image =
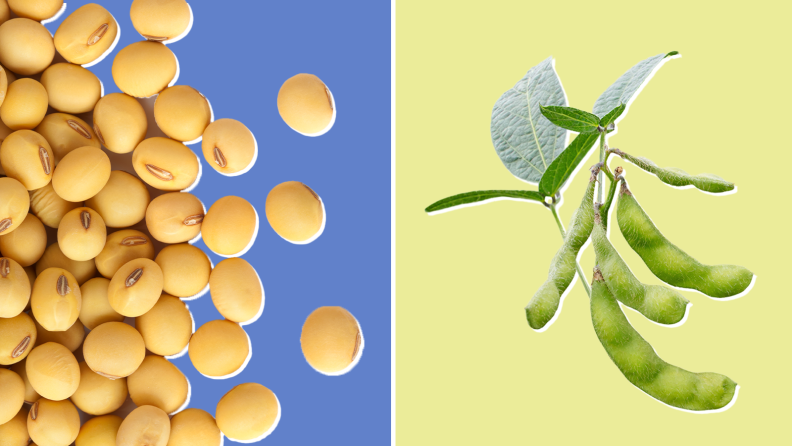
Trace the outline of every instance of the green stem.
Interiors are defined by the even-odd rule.
[[[603,166],[605,166],[605,136],[606,132],[604,131],[600,134],[599,143],[599,162],[603,163]],[[601,168],[598,178],[599,183],[598,188],[598,197],[597,201],[601,203],[603,198],[603,193],[604,187],[603,182],[603,173]]]
[[[589,297],[591,297],[591,290],[589,285],[586,280],[581,267],[575,259],[575,264],[578,275]],[[561,221],[558,215],[555,204],[549,206],[551,210],[563,239],[565,239],[566,234]]]
[[[607,199],[604,203],[600,208],[600,216],[604,227],[607,228],[608,220],[608,215],[609,209],[614,199],[618,184],[621,179],[620,177],[618,180],[613,180],[611,181],[608,195]]]

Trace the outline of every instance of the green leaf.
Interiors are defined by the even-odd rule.
[[[542,177],[539,186],[539,192],[547,196],[554,196],[575,171],[584,158],[585,159],[591,149],[599,138],[599,133],[592,134],[579,134],[562,153],[559,157],[554,160]]]
[[[615,123],[616,119],[619,118],[626,108],[626,105],[622,103],[618,106],[606,114],[600,121],[599,125],[605,128],[612,123]]]
[[[525,181],[536,184],[552,161],[563,151],[567,140],[567,131],[553,124],[542,115],[538,104],[567,106],[565,94],[553,65],[553,59],[550,57],[533,68],[511,89],[506,92],[498,99],[493,108],[491,123],[491,137],[498,156],[512,174]]]
[[[551,121],[554,124],[565,129],[580,133],[592,133],[597,131],[600,120],[597,116],[585,111],[570,107],[554,106],[550,106],[544,107],[540,105],[540,109],[544,117]]]
[[[468,204],[484,202],[489,200],[494,201],[497,199],[512,199],[534,201],[544,203],[544,196],[538,192],[534,191],[510,190],[490,190],[488,191],[477,191],[464,193],[445,198],[432,204],[425,209],[426,213],[431,213],[441,210]]]
[[[600,117],[604,117],[607,113],[622,104],[624,104],[628,107],[642,89],[662,65],[678,52],[674,51],[666,54],[660,54],[642,61],[635,65],[615,81],[595,102],[593,110],[594,114]]]

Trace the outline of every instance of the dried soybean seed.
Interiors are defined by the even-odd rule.
[[[29,129],[33,129],[41,123],[46,114],[48,103],[48,96],[47,91],[41,83],[33,79],[27,78],[21,78],[9,85],[7,91],[5,99],[0,107],[0,118],[11,130]]]
[[[293,130],[305,134],[313,134],[325,131],[332,121],[333,107],[331,96],[327,87],[316,75],[302,73],[294,76],[285,81],[278,94],[277,103],[280,116]]]
[[[27,377],[26,364],[26,359],[12,365],[10,369],[19,375],[22,379],[24,383],[25,388],[24,392],[24,402],[27,404],[32,404],[36,401],[41,397],[33,388],[29,381]]]
[[[203,134],[202,143],[202,152],[209,165],[217,171],[223,174],[229,175],[241,172],[249,168],[256,155],[256,141],[253,135],[247,127],[239,121],[224,118],[215,121],[208,125]]]
[[[31,407],[27,422],[27,426],[31,440],[40,446],[48,446],[69,445],[77,438],[80,428],[80,416],[74,405],[69,400],[59,401],[53,401],[42,398]]]
[[[48,268],[40,273],[37,277],[32,290],[31,303],[32,312],[37,321],[48,331],[64,331],[72,327],[79,315],[81,303],[81,293],[76,280],[72,274],[63,268]]]
[[[33,320],[27,313],[21,313],[16,316],[9,318],[0,318],[0,365],[9,365],[14,364],[23,360],[27,357],[36,341],[37,337],[36,328]]]
[[[133,151],[138,144],[144,140],[148,127],[146,114],[140,103],[131,96],[121,93],[112,93],[101,98],[96,104],[93,115],[94,129],[102,144],[109,150],[116,153],[128,153]]]
[[[12,420],[22,407],[24,403],[25,391],[25,384],[22,378],[14,371],[0,368],[0,425],[4,424]]]
[[[196,181],[199,171],[199,161],[193,152],[182,143],[164,137],[153,137],[145,140],[139,144],[133,152],[132,163],[137,174],[144,182],[157,189],[168,191],[177,191],[187,188]]]
[[[119,428],[116,440],[116,446],[167,446],[170,433],[170,420],[167,414],[159,408],[147,405],[136,408],[124,419]]]
[[[14,260],[23,267],[25,267],[35,264],[42,256],[46,247],[47,236],[45,228],[41,221],[34,214],[27,214],[21,225],[12,232],[8,233],[4,233],[0,232],[0,250],[5,256]]]
[[[181,35],[189,28],[191,12],[186,0],[133,0],[130,12],[130,18],[135,29],[147,40],[164,41],[172,39]]]
[[[43,187],[50,182],[52,175],[52,151],[48,143],[43,136],[31,130],[17,130],[5,138],[0,149],[0,163],[7,176],[16,179],[28,190],[35,190]]]
[[[263,289],[259,278],[254,268],[246,260],[239,258],[230,258],[222,261],[212,270],[209,281],[212,301],[219,312],[223,317],[233,322],[242,323],[249,321],[258,315],[263,303]]]
[[[280,407],[276,396],[271,390],[258,383],[245,383],[234,387],[221,398],[216,409],[217,425],[226,437],[232,440],[241,441],[257,439],[273,429],[279,417]]]
[[[71,396],[71,400],[79,409],[88,414],[96,416],[106,415],[115,411],[121,407],[127,398],[128,394],[128,383],[126,378],[112,379],[103,376],[93,371],[86,362],[79,362],[80,381],[79,386],[73,395]]]
[[[152,236],[157,240],[164,243],[180,243],[189,241],[200,235],[204,213],[203,205],[198,198],[189,193],[174,192],[161,195],[153,199],[146,210],[146,225]]]
[[[50,183],[39,189],[29,192],[30,200],[30,211],[38,217],[44,225],[57,229],[64,215],[74,209],[83,206],[84,202],[69,202],[57,195]]]
[[[150,355],[145,358],[139,368],[127,379],[129,390],[129,394],[133,402],[138,406],[150,405],[158,408],[169,414],[181,408],[187,400],[189,389],[189,385],[186,377],[180,370],[166,359],[160,356]]]
[[[140,258],[154,259],[155,251],[153,244],[146,235],[139,231],[128,229],[118,231],[109,235],[104,248],[95,259],[96,265],[99,273],[110,280],[122,265],[132,260]]]
[[[136,319],[136,327],[143,338],[147,349],[155,354],[163,356],[173,356],[183,351],[188,344],[193,330],[193,322],[190,312],[185,303],[176,297],[163,293],[155,305],[147,312]]]
[[[222,434],[213,416],[203,410],[196,408],[189,408],[175,415],[171,420],[171,431],[168,446],[220,446],[222,443]]]
[[[80,7],[63,20],[54,35],[54,44],[59,53],[68,61],[75,64],[87,64],[101,57],[113,44],[119,31],[118,25],[112,15],[104,8],[97,4],[91,3]]]
[[[158,95],[154,105],[154,118],[159,128],[168,136],[178,141],[193,141],[200,137],[211,121],[212,115],[209,103],[205,97],[192,87],[181,85],[166,88]]]
[[[52,113],[45,116],[42,121],[34,130],[46,139],[52,149],[53,155],[53,165],[57,166],[62,158],[72,151],[78,148],[88,146],[94,147],[100,149],[101,145],[88,124],[77,116],[65,113]]]
[[[4,440],[4,445],[15,446],[29,446],[30,438],[27,427],[27,420],[29,411],[29,407],[23,406],[15,416],[8,422],[0,425],[0,438]]]
[[[93,329],[86,337],[83,347],[83,355],[88,366],[96,373],[110,379],[124,378],[135,372],[142,362],[145,356],[145,344],[139,333],[132,327],[122,322],[107,322]]]
[[[50,66],[41,74],[41,83],[47,89],[49,105],[53,108],[61,112],[74,114],[90,112],[94,107],[101,96],[102,88],[101,83],[96,75],[81,66],[67,63],[58,63]]]
[[[150,97],[160,92],[167,87],[177,74],[178,66],[176,57],[172,51],[163,44],[149,41],[133,43],[122,49],[116,54],[112,67],[112,73],[114,81],[121,91],[133,97]]]
[[[51,64],[55,54],[55,48],[52,35],[41,23],[27,18],[16,18],[7,21],[0,25],[0,62],[5,68],[23,76],[30,76],[41,72]]]
[[[220,377],[228,375],[240,369],[244,364],[250,351],[249,341],[244,329],[234,322],[223,320],[214,320],[202,325],[192,336],[189,343],[188,353],[192,363],[199,372],[209,377]]]
[[[0,107],[4,100],[7,93],[7,88],[9,83],[8,76],[5,70],[0,65]],[[4,139],[4,136],[1,138],[0,139]],[[8,127],[3,124],[6,128]]]
[[[266,200],[265,211],[267,219],[274,231],[286,240],[294,242],[303,242],[312,238],[320,231],[324,217],[324,212],[320,198],[311,188],[301,182],[293,181],[288,181],[275,186],[269,193]]]
[[[124,316],[116,312],[110,305],[108,299],[108,291],[110,280],[102,277],[89,280],[80,287],[81,292],[82,302],[79,319],[90,331],[103,323],[110,322],[123,322]]]
[[[67,201],[78,202],[87,200],[99,193],[109,180],[111,172],[111,163],[109,158],[100,148],[85,146],[73,150],[63,157],[53,173],[52,184],[56,193]]]
[[[93,197],[86,201],[86,206],[97,211],[102,217],[107,227],[116,228],[128,227],[136,224],[143,220],[150,201],[150,194],[144,183],[129,173],[118,170],[110,172],[109,179],[103,188]]]
[[[123,419],[116,415],[109,414],[92,418],[84,423],[80,430],[80,432],[75,441],[75,446],[100,446],[115,445],[117,433]]]
[[[97,269],[94,259],[83,261],[75,261],[65,256],[62,251],[58,243],[52,243],[45,251],[43,255],[36,265],[35,271],[37,275],[41,274],[44,270],[53,267],[61,268],[71,272],[76,279],[78,284],[82,284],[96,275]]]
[[[31,19],[39,22],[50,18],[60,11],[64,2],[63,0],[8,0],[8,6],[17,16]]]
[[[300,342],[303,354],[307,362],[317,371],[327,374],[341,372],[352,364],[357,357],[362,339],[359,326],[353,315],[342,307],[327,307],[319,307],[311,313],[303,325]]]
[[[103,250],[106,240],[106,227],[102,218],[96,211],[86,207],[81,207],[68,212],[62,219],[58,229],[58,243],[64,255],[73,260],[84,261],[93,259]]]
[[[152,260],[144,258],[139,258],[130,261],[120,267],[111,280],[108,290],[108,299],[110,304],[115,311],[127,317],[137,317],[146,313],[155,305],[163,290],[163,274],[161,268]]]
[[[208,285],[212,267],[208,256],[199,248],[185,243],[167,246],[160,251],[155,260],[162,270],[164,279],[163,288],[165,292],[177,297],[188,297],[196,295]]]
[[[226,256],[232,256],[237,255],[247,249],[256,236],[258,218],[254,207],[248,202],[242,198],[234,196],[226,196],[216,201],[211,207],[204,218],[201,231],[204,242],[215,253]]]
[[[66,331],[48,331],[35,320],[37,331],[37,340],[38,344],[42,344],[52,342],[62,345],[73,353],[81,346],[86,335],[84,326],[79,319]]]
[[[25,196],[27,190],[23,184],[17,180],[12,178],[4,177],[0,179],[0,234],[5,235],[9,234],[22,224],[29,210],[30,202]]]
[[[41,397],[54,401],[65,400],[74,394],[80,384],[80,371],[78,363],[71,351],[63,345],[53,342],[41,343],[30,352],[26,362],[26,372],[32,386]]]

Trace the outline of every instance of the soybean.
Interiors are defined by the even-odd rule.
[[[135,409],[124,419],[119,428],[116,439],[116,446],[138,446],[142,445],[151,446],[167,446],[170,433],[170,420],[167,414],[159,408],[153,406],[145,405]]]
[[[146,225],[153,238],[161,242],[172,244],[186,242],[195,238],[200,234],[205,211],[200,200],[192,194],[184,192],[174,192],[161,195],[153,199],[146,210]]]
[[[248,249],[254,240],[258,229],[258,217],[254,208],[249,202],[242,198],[234,196],[226,196],[216,201],[210,208],[203,220],[201,230],[203,239],[207,247],[217,254],[224,256],[233,256],[238,255]]]
[[[109,279],[113,277],[120,267],[132,260],[140,258],[144,258],[153,260],[155,250],[152,242],[147,235],[139,231],[130,229],[118,231],[108,235],[105,246],[95,259],[96,265],[99,272],[104,277]]]
[[[41,123],[46,114],[48,103],[48,95],[44,86],[39,82],[33,79],[27,78],[21,78],[9,85],[7,91],[5,99],[0,107],[0,117],[6,126],[13,130],[28,129],[33,129]]]
[[[351,365],[358,357],[362,341],[362,335],[357,321],[349,311],[341,307],[335,306],[318,307],[308,317],[303,325],[300,341],[303,354],[306,360],[315,370],[327,374],[331,374],[343,371]]]
[[[181,352],[187,347],[193,332],[193,320],[190,312],[186,304],[176,297],[163,293],[155,305],[147,312],[136,319],[136,327],[143,338],[147,349],[155,354],[163,356],[172,356]]]
[[[12,178],[2,177],[0,180],[0,235],[8,235],[21,225],[27,216],[30,205],[30,199],[26,197],[27,191],[24,185],[20,182]]]
[[[110,414],[92,418],[84,423],[78,436],[75,441],[75,446],[99,446],[114,445],[116,441],[117,432],[123,420],[120,416]]]
[[[11,420],[4,424],[0,424],[0,437],[5,441],[4,445],[13,446],[29,446],[30,438],[27,427],[27,418],[29,409],[26,407],[22,407],[16,415]]]
[[[112,73],[114,81],[121,91],[131,96],[140,98],[152,96],[167,88],[178,72],[178,62],[173,52],[163,44],[149,41],[133,43],[119,51],[116,55],[112,67]]]
[[[89,125],[83,120],[76,116],[65,113],[52,113],[45,116],[41,123],[34,129],[49,142],[53,152],[54,158],[54,164],[56,167],[62,158],[75,149],[87,146],[94,147],[100,149],[101,145],[98,139]]]
[[[35,271],[37,275],[48,268],[55,267],[64,269],[70,272],[75,278],[78,284],[82,284],[96,275],[97,269],[93,258],[86,261],[75,261],[65,256],[56,242],[47,247],[43,255],[36,265]]]
[[[31,303],[32,312],[37,321],[48,331],[66,331],[75,323],[79,315],[81,304],[81,295],[78,283],[73,275],[65,269],[59,268],[48,268],[40,273],[37,277],[32,290]]]
[[[143,220],[150,201],[150,194],[144,183],[129,173],[119,170],[115,170],[110,173],[108,181],[100,191],[86,201],[86,206],[97,211],[102,217],[107,227],[116,228],[128,227],[136,224]]]
[[[202,94],[190,86],[179,85],[167,88],[158,95],[154,105],[154,117],[158,127],[169,137],[178,141],[192,141],[198,139],[211,122],[212,112],[208,101]]]
[[[109,158],[100,148],[88,146],[75,149],[64,156],[55,169],[52,179],[52,184],[56,193],[67,201],[78,202],[87,200],[99,193],[109,180],[111,172],[111,163]]]
[[[108,299],[108,291],[110,280],[102,277],[98,277],[89,280],[80,287],[81,292],[82,302],[79,318],[80,322],[86,327],[91,330],[106,322],[122,322],[125,317],[114,310],[110,305]]]
[[[667,363],[658,356],[652,347],[629,323],[618,304],[601,273],[596,268],[592,285],[591,312],[593,325],[599,340],[614,363],[631,383],[654,398],[672,406],[692,411],[713,410],[724,407],[733,399],[736,389],[736,383],[726,376],[714,373],[693,373]]]
[[[618,300],[639,312],[652,321],[662,324],[674,324],[679,322],[684,318],[689,301],[677,291],[661,285],[645,285],[636,278],[608,240],[599,213],[596,213],[592,237],[597,263],[601,270],[608,287]]]
[[[32,441],[42,446],[70,445],[76,438],[80,429],[80,417],[76,408],[69,400],[59,401],[52,401],[42,398],[32,405],[27,420],[27,427]]]
[[[47,237],[46,230],[40,220],[34,214],[27,214],[21,225],[14,231],[8,234],[0,234],[0,250],[5,256],[18,262],[22,267],[26,267],[35,264],[43,254],[46,247]]]
[[[108,290],[108,299],[110,304],[115,311],[127,317],[137,317],[146,313],[155,305],[163,290],[163,274],[161,268],[154,261],[144,258],[140,258],[130,261],[120,267],[111,280]]]
[[[208,164],[214,169],[224,175],[238,174],[249,168],[257,156],[257,143],[251,131],[243,124],[236,120],[224,118],[216,120],[207,126],[202,136],[202,153]]]
[[[40,395],[33,388],[29,381],[27,377],[26,366],[26,359],[22,361],[14,364],[9,368],[19,375],[22,379],[24,383],[25,388],[24,393],[25,391],[24,402],[27,404],[32,404],[40,398]]]
[[[7,176],[16,179],[29,191],[35,190],[43,187],[51,181],[54,164],[53,152],[48,142],[39,134],[31,130],[18,130],[6,137],[0,147],[0,163]]]
[[[64,400],[72,396],[79,386],[80,380],[80,372],[78,363],[73,354],[63,345],[53,342],[47,342],[39,345],[32,350],[26,361],[26,370],[29,381],[38,394],[43,398],[54,401]]]
[[[202,250],[194,246],[185,243],[167,246],[160,251],[155,260],[162,270],[163,274],[163,290],[167,293],[179,297],[189,297],[198,294],[209,284],[209,277],[212,269],[210,260]]]
[[[27,76],[33,75],[41,72],[50,65],[54,57],[55,51],[52,34],[40,23],[27,18],[16,18],[4,22],[0,27],[0,62],[6,68],[20,75]]]
[[[279,416],[280,406],[277,398],[271,390],[259,383],[246,383],[238,385],[225,394],[217,404],[216,413],[218,428],[230,439],[236,441],[244,441],[258,439],[273,429]]]
[[[42,344],[52,342],[62,345],[67,348],[70,352],[74,353],[81,345],[86,335],[84,326],[79,319],[70,327],[64,331],[48,331],[35,320],[37,331],[37,340],[38,344]]]
[[[93,329],[86,337],[83,348],[83,355],[88,366],[96,373],[112,380],[126,377],[134,373],[143,361],[145,354],[145,344],[139,333],[132,327],[122,322],[107,322]]]
[[[199,372],[209,377],[222,377],[237,371],[243,366],[250,352],[249,340],[244,330],[238,324],[225,320],[215,320],[206,323],[193,334],[190,340],[188,352],[192,363]]]
[[[0,425],[4,424],[12,420],[22,407],[24,403],[25,391],[25,385],[23,380],[18,374],[13,371],[0,368]]]
[[[151,405],[160,409],[169,414],[175,412],[187,401],[189,386],[187,379],[181,371],[166,359],[160,356],[151,355],[146,357],[138,369],[131,375],[127,379],[130,397],[137,406]]]
[[[95,211],[86,207],[81,207],[68,212],[63,218],[58,228],[58,243],[64,255],[73,260],[80,261],[87,261],[96,257],[104,247],[106,240],[106,226],[101,216]]]
[[[548,277],[535,294],[525,308],[527,321],[531,327],[536,330],[542,329],[557,313],[562,296],[575,278],[577,257],[578,253],[590,236],[594,223],[594,213],[593,200],[597,177],[601,166],[597,165],[593,168],[586,191],[580,205],[573,215],[562,245],[551,261]]]
[[[189,408],[175,415],[171,420],[171,431],[168,446],[220,446],[223,442],[223,435],[217,425],[215,418],[204,410],[193,408]]]
[[[78,65],[66,63],[58,63],[50,66],[41,74],[41,83],[47,89],[49,104],[52,108],[61,112],[74,114],[91,112],[102,94],[102,86],[97,76],[90,71]]]
[[[220,314],[228,320],[239,323],[247,322],[256,317],[263,305],[264,296],[260,279],[254,268],[245,260],[240,258],[230,258],[222,261],[211,271],[209,282],[212,301]]]
[[[190,186],[196,181],[199,171],[199,161],[193,152],[182,143],[164,137],[153,137],[145,140],[139,144],[133,152],[132,163],[135,171],[141,179],[154,188],[166,191],[176,191],[184,189]]]
[[[318,77],[312,74],[300,73],[286,80],[279,90],[277,101],[278,110],[281,117],[289,127],[302,134],[314,134],[324,131],[331,123],[334,106],[330,91]]]
[[[63,5],[63,0],[8,0],[8,6],[17,16],[31,19],[37,21],[42,21],[51,18],[60,10]]]
[[[622,183],[617,210],[617,217],[622,234],[633,250],[642,258],[649,269],[662,281],[672,286],[697,290],[711,297],[722,298],[736,295],[745,291],[753,279],[753,273],[741,266],[724,264],[711,266],[700,263],[668,240],[659,230],[641,207],[625,183]]]
[[[0,318],[11,318],[16,316],[24,311],[29,302],[31,293],[31,286],[26,273],[22,266],[13,259],[6,257],[0,257]]]
[[[71,202],[63,199],[55,192],[51,182],[43,187],[29,192],[30,211],[38,217],[44,225],[57,229],[64,215],[72,210],[83,206],[84,202]]]
[[[118,25],[112,15],[103,7],[93,2],[80,7],[63,20],[54,35],[54,44],[60,55],[73,64],[87,64],[98,59],[106,53],[113,44],[119,32]]]
[[[611,149],[610,152],[614,153],[646,171],[653,174],[664,183],[677,187],[682,187],[691,185],[702,191],[713,193],[722,193],[734,190],[734,183],[729,182],[715,175],[705,173],[697,175],[691,175],[681,169],[671,167],[663,168],[658,167],[655,163],[650,160],[645,158],[632,156],[617,149]]]
[[[36,328],[32,318],[27,313],[21,313],[16,316],[9,318],[0,318],[0,365],[10,365],[24,360],[29,354],[36,342],[37,338]]]
[[[110,151],[116,153],[131,153],[135,148],[145,137],[148,127],[146,114],[140,103],[134,97],[121,93],[111,93],[98,100],[93,111],[93,122],[94,130],[101,143]]]
[[[309,187],[301,182],[293,181],[288,181],[275,186],[269,193],[266,200],[265,211],[268,221],[275,232],[288,241],[297,242],[302,242],[310,239],[320,231],[324,217],[324,213],[321,200],[317,194]]]
[[[96,416],[106,415],[115,411],[121,407],[126,400],[128,395],[128,387],[127,378],[110,379],[95,372],[84,361],[79,363],[80,377],[80,383],[75,393],[71,396],[71,400],[79,409],[88,414]]]
[[[130,12],[130,16],[133,26],[142,36],[148,40],[160,42],[170,40],[181,35],[187,30],[190,23],[191,13],[190,8],[185,0],[133,0]]]

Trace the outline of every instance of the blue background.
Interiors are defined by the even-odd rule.
[[[190,405],[214,414],[217,401],[234,385],[257,381],[275,392],[283,406],[280,424],[262,444],[285,445],[332,444],[389,444],[391,436],[390,143],[390,1],[340,2],[189,0],[195,19],[191,32],[182,40],[168,46],[179,58],[181,72],[177,84],[193,86],[210,99],[216,118],[234,118],[244,123],[256,135],[260,154],[254,167],[241,177],[222,177],[203,161],[199,144],[192,145],[204,164],[202,181],[193,192],[208,206],[225,195],[239,195],[254,204],[261,218],[257,241],[244,258],[254,266],[262,279],[267,300],[260,320],[244,327],[252,340],[253,356],[247,368],[235,378],[217,381],[203,377],[194,369],[187,355],[173,361],[189,378],[193,391]],[[316,307],[329,305],[344,306],[360,321],[366,347],[358,365],[345,376],[329,377],[314,371],[303,358],[300,347],[301,324]],[[304,182],[322,196],[328,215],[325,232],[310,245],[294,245],[281,239],[268,225],[264,213],[266,195],[276,184],[292,180]],[[275,100],[282,82],[297,73],[315,73],[330,87],[339,111],[334,127],[324,136],[309,138],[292,131],[279,117]],[[111,65],[117,51],[141,39],[129,20],[130,0],[98,0],[118,20],[122,35],[116,48],[106,59],[89,69],[102,79],[106,94],[119,91],[112,80]],[[220,317],[208,294],[188,304],[197,326]],[[46,27],[54,32],[65,16],[90,1],[67,0],[67,13]],[[215,264],[222,260],[198,242]]]

